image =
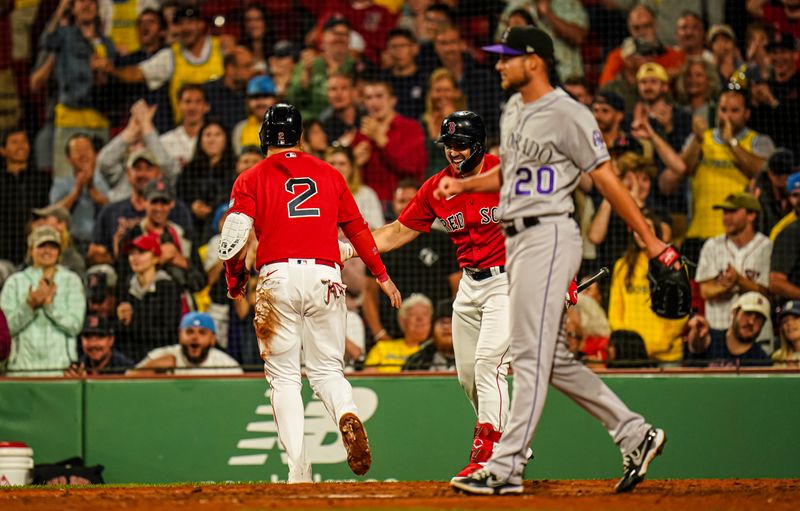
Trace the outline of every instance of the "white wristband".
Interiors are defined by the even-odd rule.
[[[354,249],[352,245],[346,242],[338,241],[339,245],[340,256],[342,263],[343,263],[350,259],[354,256]]]

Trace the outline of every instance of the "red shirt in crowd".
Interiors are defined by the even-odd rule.
[[[325,23],[332,16],[341,16],[347,19],[353,30],[360,34],[365,43],[364,57],[377,66],[381,66],[381,55],[385,47],[388,33],[396,26],[398,15],[392,13],[382,6],[371,4],[364,8],[356,8],[352,6],[350,0],[304,0],[304,4],[315,14],[318,20],[317,28],[320,34]]]
[[[429,232],[433,221],[437,220],[445,227],[457,249],[457,259],[460,267],[487,268],[505,264],[505,239],[500,229],[497,213],[499,198],[498,193],[472,193],[458,194],[447,199],[435,199],[433,194],[443,176],[456,176],[453,167],[449,165],[444,169],[430,178],[424,183],[415,196],[402,212],[398,220],[401,224],[416,231]],[[499,157],[487,154],[480,172],[485,172],[499,165]]]
[[[371,146],[371,157],[362,169],[364,183],[374,190],[382,201],[390,200],[397,184],[402,178],[413,178],[420,182],[423,180],[428,163],[428,158],[425,146],[425,136],[421,126],[416,120],[397,114],[390,123],[388,134],[388,143],[382,148],[362,133],[358,131],[352,143],[352,148],[363,141],[367,141]]]
[[[349,237],[368,228],[342,175],[328,164],[303,152],[288,151],[274,154],[240,175],[233,186],[230,211],[243,213],[254,219],[254,231],[259,242],[257,252],[256,267],[278,260],[289,258],[308,259],[312,258],[341,263],[337,238],[337,227],[341,226]]]
[[[602,86],[617,77],[624,67],[621,49],[618,47],[609,52],[599,80],[599,86]],[[684,62],[686,57],[682,51],[672,48],[666,48],[664,53],[652,59],[652,61],[662,65],[668,72],[672,76],[677,73]]]

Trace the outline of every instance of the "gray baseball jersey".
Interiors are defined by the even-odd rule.
[[[590,110],[574,100],[560,88],[556,88],[553,92],[525,105],[519,93],[514,94],[507,103],[500,120],[503,137],[500,149],[503,177],[500,202],[500,213],[503,220],[532,216],[545,216],[571,213],[575,208],[571,196],[577,184],[581,172],[590,172],[599,164],[610,158],[598,126]]]

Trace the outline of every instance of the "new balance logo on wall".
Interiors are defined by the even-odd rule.
[[[312,465],[345,463],[347,455],[342,444],[338,427],[331,419],[320,400],[315,397],[305,405],[305,437],[307,454]],[[231,456],[228,461],[228,466],[252,466],[265,465],[270,457],[279,452],[282,465],[287,465],[286,455],[278,439],[277,428],[270,404],[258,406],[255,413],[260,416],[267,416],[268,420],[251,422],[246,425],[246,432],[260,434],[260,436],[241,439],[237,444],[238,449],[253,451],[255,453]],[[375,412],[378,405],[378,396],[372,389],[360,387],[353,387],[354,400],[359,410],[359,416],[365,424]],[[265,395],[269,404],[269,390]]]

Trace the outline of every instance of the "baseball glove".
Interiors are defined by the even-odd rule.
[[[677,319],[685,317],[690,313],[692,300],[691,291],[686,265],[675,248],[668,246],[663,252],[649,261],[648,279],[650,284],[651,308],[658,316],[670,319]],[[681,268],[677,270],[673,267],[676,261],[681,261]]]

